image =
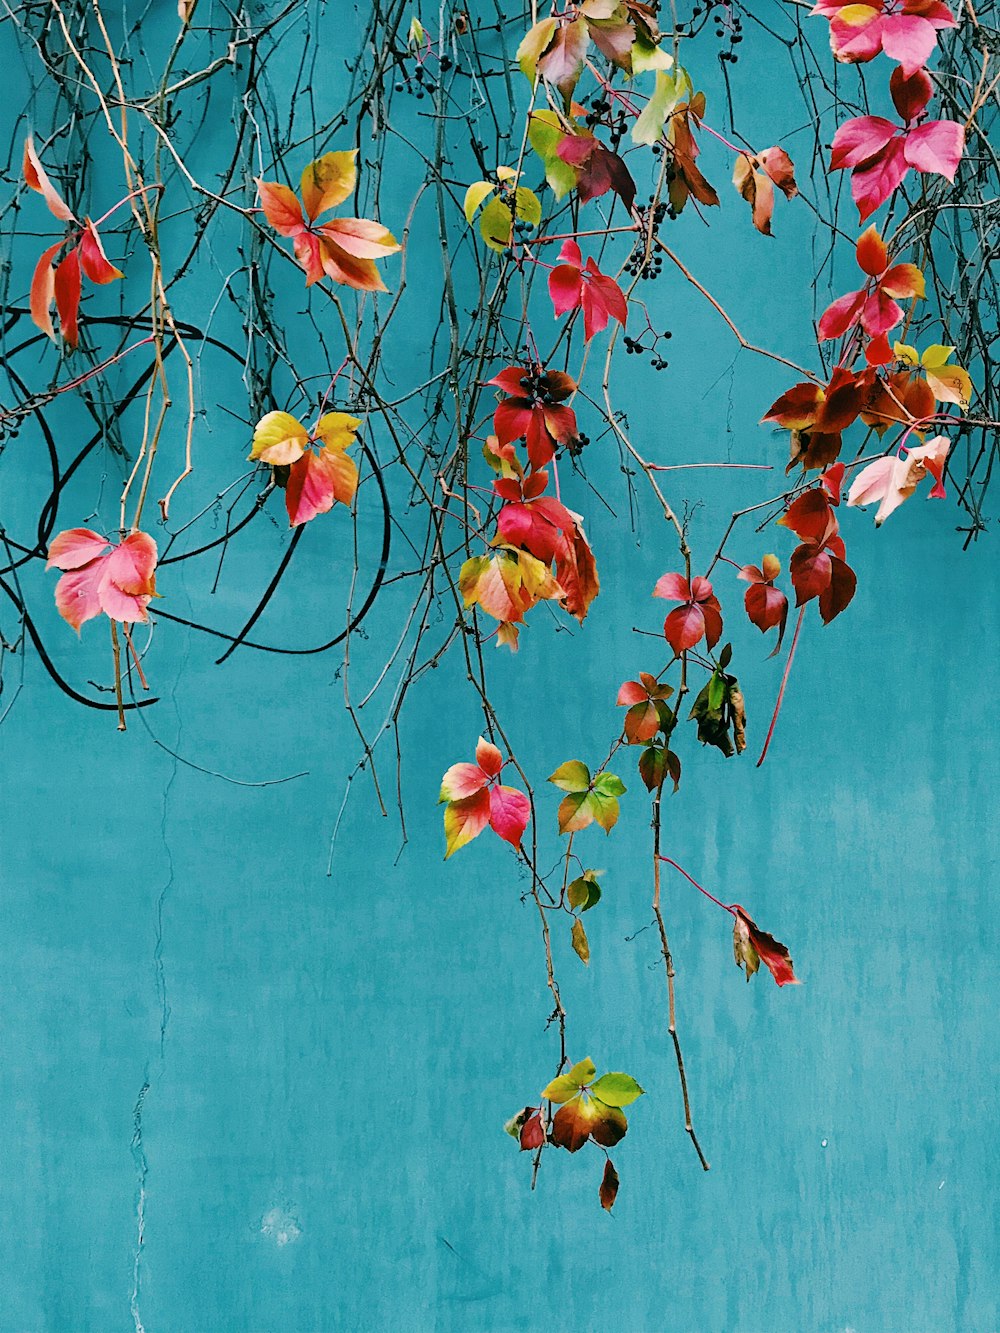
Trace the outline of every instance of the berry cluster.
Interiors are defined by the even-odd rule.
[[[668,368],[669,362],[660,356],[657,350],[658,343],[662,340],[669,340],[672,336],[671,331],[664,331],[661,335],[649,330],[652,334],[653,340],[651,346],[646,346],[643,340],[647,335],[645,331],[638,339],[626,335],[623,342],[628,355],[640,355],[649,354],[652,368],[659,371]]]

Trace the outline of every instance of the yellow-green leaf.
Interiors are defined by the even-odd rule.
[[[581,1061],[574,1064],[568,1072],[570,1078],[580,1086],[588,1085],[596,1074],[596,1066],[590,1057],[586,1057]]]
[[[572,947],[584,964],[589,966],[590,956],[589,942],[582,921],[576,919],[573,924],[571,934]]]
[[[561,199],[577,185],[577,171],[558,156],[557,148],[566,131],[557,112],[547,109],[532,112],[529,118],[529,140],[533,149],[544,164],[547,182],[557,199]]]
[[[632,48],[632,72],[633,76],[652,70],[663,71],[669,70],[673,64],[673,57],[658,46],[647,41],[641,34],[638,34]]]
[[[533,191],[526,187],[518,187],[515,192],[515,206],[517,218],[528,223],[533,227],[538,225],[541,219],[542,211],[541,203]]]
[[[613,1072],[602,1075],[592,1086],[590,1090],[593,1096],[608,1106],[625,1107],[634,1101],[645,1092],[634,1078],[627,1074],[619,1072]]]
[[[954,351],[954,346],[948,346],[936,344],[927,347],[920,358],[921,365],[926,369],[936,370],[945,365]]]
[[[510,209],[505,201],[498,197],[494,197],[484,206],[479,219],[479,227],[482,238],[489,247],[499,253],[507,249],[512,243],[513,216]]]
[[[527,79],[534,85],[537,74],[537,63],[551,41],[556,30],[557,20],[553,18],[547,18],[534,25],[525,36],[517,49],[516,58],[521,69]]]
[[[463,205],[466,220],[471,224],[478,208],[487,197],[494,192],[495,188],[490,182],[483,180],[472,183],[468,188]]]
[[[590,785],[590,776],[589,769],[580,761],[573,760],[563,763],[547,780],[565,791],[573,793],[586,792]]]

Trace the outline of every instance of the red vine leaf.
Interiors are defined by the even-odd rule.
[[[602,1208],[610,1212],[613,1207],[619,1190],[619,1178],[615,1168],[609,1157],[605,1164],[599,1194]]]
[[[748,982],[763,961],[779,987],[789,984],[800,984],[799,979],[795,977],[791,958],[788,949],[771,935],[759,929],[742,907],[735,903],[732,909],[735,915],[734,938],[734,952],[736,964],[745,971]]]
[[[664,634],[677,656],[695,645],[704,637],[709,650],[715,645],[721,636],[723,625],[720,605],[709,580],[695,575],[690,584],[680,574],[668,573],[659,578],[652,596],[683,602],[682,606],[668,615],[664,623]]]
[[[614,318],[625,328],[627,316],[626,298],[615,281],[600,271],[593,258],[589,258],[583,268],[580,248],[574,240],[567,240],[561,248],[559,257],[563,262],[552,270],[549,277],[549,290],[557,317],[581,306],[584,314],[584,334],[586,342],[607,326],[610,318]]]
[[[521,840],[530,816],[530,803],[527,796],[520,790],[494,782],[503,767],[502,755],[498,748],[481,736],[477,743],[475,763],[461,762],[452,765],[443,776],[438,801],[446,804],[444,815],[446,839],[446,859],[477,836],[488,824],[499,837],[516,848],[520,846]]]
[[[578,434],[575,413],[563,401],[576,391],[576,382],[565,372],[544,370],[540,367],[510,366],[488,381],[502,389],[507,396],[497,405],[494,415],[494,429],[500,445],[506,445],[520,438],[526,438],[528,456],[534,469],[542,468],[552,459],[557,445],[566,445]]]
[[[861,4],[848,0],[819,0],[810,13],[827,17],[830,22],[830,44],[836,59],[846,63],[866,63],[882,51],[891,59],[899,62],[905,74],[910,75],[927,63],[936,45],[938,31],[957,26],[948,6],[938,0],[902,0],[902,4],[892,9],[882,0]]]
[[[26,184],[33,190],[41,194],[53,215],[60,221],[75,221],[74,215],[53,185],[43,167],[36,151],[32,134],[28,136],[25,142],[23,161],[23,173]]]
[[[315,224],[319,215],[344,201],[355,189],[357,150],[330,152],[306,166],[301,185],[305,210],[290,188],[279,183],[257,180],[263,211],[269,223],[280,235],[293,239],[295,257],[306,273],[307,287],[327,276],[336,282],[363,291],[387,291],[374,263],[401,249],[389,231],[373,220],[353,218],[333,219],[323,224]]]
[[[789,200],[798,194],[793,163],[783,149],[772,147],[755,156],[745,153],[738,156],[732,181],[742,197],[751,204],[754,227],[764,235],[772,235],[771,227],[774,205],[774,189],[776,185]]]

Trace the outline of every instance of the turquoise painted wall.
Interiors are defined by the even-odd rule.
[[[666,850],[727,900],[739,900],[790,945],[803,986],[785,991],[736,973],[725,918],[678,879],[665,882],[695,1119],[713,1169],[702,1175],[683,1130],[649,906],[647,808],[634,779],[614,837],[588,832],[590,859],[607,870],[604,899],[588,919],[594,962],[586,971],[557,937],[572,1054],[630,1069],[646,1089],[616,1160],[624,1184],[612,1217],[598,1209],[595,1158],[551,1153],[537,1187],[501,1124],[547,1077],[553,1057],[540,944],[515,863],[483,838],[445,866],[436,791],[444,767],[469,751],[481,724],[455,658],[416,685],[400,724],[408,839],[377,811],[367,773],[355,778],[327,877],[330,834],[358,754],[337,655],[277,660],[241,650],[220,668],[207,638],[161,621],[148,665],[160,703],[145,714],[151,733],[194,764],[252,783],[305,772],[280,786],[238,786],[177,763],[133,717],[127,734],[59,695],[31,653],[1,735],[6,772],[0,912],[1,1333],[511,1333],[617,1327],[630,1333],[995,1333],[1000,1326],[996,1205],[995,880],[997,850],[990,655],[997,642],[996,550],[990,537],[962,554],[956,505],[918,498],[877,533],[861,513],[844,518],[860,590],[848,613],[827,630],[809,618],[771,755],[763,768],[685,746],[685,786],[667,805]],[[619,681],[659,660],[633,629],[658,627],[650,586],[676,556],[648,508],[632,532],[616,453],[596,446],[586,461],[613,514],[570,477],[563,498],[586,513],[604,589],[582,634],[531,629],[516,659],[498,653],[490,668],[522,761],[539,781],[569,755],[598,756],[618,724],[613,703]],[[623,358],[617,393],[652,458],[783,463],[781,442],[753,424],[786,381],[779,369],[736,352],[716,316],[668,275],[655,293],[673,333],[667,372]],[[776,241],[761,239],[731,199],[709,231],[687,216],[673,233],[695,270],[754,338],[796,358],[809,343],[811,220],[804,207],[779,207]],[[314,643],[342,625],[350,527],[347,519],[312,526],[260,630],[275,642]],[[211,556],[163,569],[164,610],[234,628],[288,540],[279,504],[246,531],[216,595],[207,594]],[[197,484],[178,521],[239,473],[248,440],[216,403],[242,404],[237,367],[205,354]],[[773,474],[671,473],[703,563],[732,509],[774,492]],[[105,636],[91,624],[79,644],[51,609],[51,580],[35,562],[21,577],[50,653],[70,680],[107,679]],[[22,541],[49,483],[41,440],[27,427],[3,454],[3,525]],[[756,747],[760,745],[781,671],[736,612],[741,584],[721,577]],[[747,136],[769,144],[802,111],[776,75],[763,99],[749,71],[772,49],[755,36],[735,78]],[[406,602],[393,592],[379,601],[350,667],[358,695],[376,678]],[[433,329],[431,302],[415,290],[394,364],[402,381]],[[67,488],[59,526],[112,505],[99,467]],[[416,215],[410,261],[435,262],[436,233],[431,212]],[[375,543],[380,521],[369,483],[358,513],[362,542]],[[71,403],[52,410],[60,448],[84,427]],[[779,544],[749,534],[738,550],[747,561]],[[365,713],[374,732],[388,708],[383,698]],[[19,668],[7,663],[6,700],[19,685]],[[400,178],[397,216],[413,193]]]

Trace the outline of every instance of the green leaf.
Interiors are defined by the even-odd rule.
[[[544,165],[547,183],[557,199],[561,199],[577,185],[577,171],[558,156],[557,148],[566,132],[557,113],[551,110],[532,111],[529,120],[529,140],[533,149]]]
[[[573,760],[563,763],[547,780],[566,792],[574,793],[585,792],[589,790],[591,782],[589,769],[580,761]]]
[[[535,228],[540,223],[542,212],[541,203],[533,191],[526,187],[520,186],[515,190],[515,206],[517,218],[526,222]]]
[[[495,191],[495,186],[488,181],[483,180],[472,183],[468,188],[463,205],[466,220],[471,224],[477,210],[484,200]]]
[[[587,1085],[592,1081],[596,1073],[596,1066],[590,1057],[586,1057],[585,1059],[573,1065],[567,1075],[581,1087]]]
[[[625,794],[627,789],[617,776],[609,772],[600,772],[594,780],[592,789],[602,795],[616,797]]]
[[[724,677],[718,672],[714,672],[709,682],[707,703],[709,711],[718,713],[721,709],[725,698],[726,690]]]
[[[573,909],[582,912],[594,907],[601,897],[601,890],[596,879],[596,872],[588,869],[584,874],[571,882],[567,889],[567,897],[570,905]]]
[[[559,1075],[548,1084],[541,1094],[542,1098],[560,1104],[571,1100],[578,1095],[581,1089],[593,1079],[596,1073],[596,1067],[591,1059],[588,1057],[572,1066],[567,1073]]]
[[[542,1098],[558,1104],[566,1103],[579,1094],[581,1086],[567,1075],[559,1075],[548,1084],[541,1094]]]
[[[602,795],[600,792],[592,791],[587,798],[591,806],[593,819],[609,834],[619,818],[619,803],[614,797]]]
[[[576,919],[573,924],[571,934],[572,947],[584,964],[589,966],[590,956],[589,942],[582,921]]]
[[[719,665],[724,671],[729,665],[732,658],[732,646],[728,642],[722,649],[719,655]]]
[[[619,1072],[612,1072],[604,1075],[591,1085],[590,1091],[594,1097],[609,1106],[624,1107],[635,1101],[644,1091],[634,1078],[627,1074]]]
[[[659,47],[647,41],[641,34],[637,34],[636,39],[632,47],[632,72],[633,76],[652,70],[669,70],[673,64],[673,57]]]
[[[512,213],[506,201],[498,197],[494,196],[482,210],[479,220],[479,227],[482,238],[489,247],[497,252],[504,252],[512,243]]]
[[[635,143],[652,145],[662,138],[666,119],[685,95],[690,95],[693,89],[690,79],[685,70],[679,66],[672,73],[657,71],[654,91],[633,127],[632,138]],[[635,54],[633,54],[633,67],[635,67]]]

